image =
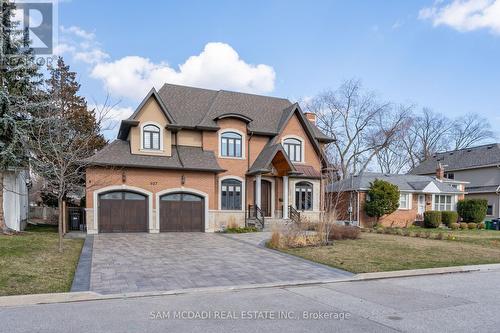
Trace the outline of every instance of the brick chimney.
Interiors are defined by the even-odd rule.
[[[436,169],[436,178],[439,180],[443,180],[444,178],[444,168],[441,163],[438,163],[438,165]]]
[[[305,116],[311,123],[315,125],[316,123],[316,114],[312,112],[304,112]]]

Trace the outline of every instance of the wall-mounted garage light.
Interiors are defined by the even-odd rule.
[[[183,186],[185,183],[185,179],[186,181],[185,176],[186,175],[182,175],[181,178],[181,185]]]
[[[124,171],[122,171],[122,182],[125,183],[126,181],[126,172]]]

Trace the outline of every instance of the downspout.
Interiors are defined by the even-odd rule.
[[[244,210],[245,214],[245,226],[247,226],[247,217],[248,199],[248,193],[249,195],[248,186],[248,178],[246,174],[245,175],[245,202],[245,206]],[[250,132],[250,135],[247,142],[247,172],[250,168],[250,142],[253,136],[253,132]],[[247,124],[247,128],[248,130],[248,126]]]
[[[360,214],[359,216],[360,212],[360,197],[359,197],[360,195],[359,191],[356,191],[357,197],[357,214],[356,218],[358,223],[358,227],[361,227]]]
[[[500,184],[497,188],[496,193],[498,198],[497,207],[497,217],[500,218]],[[498,163],[497,168],[500,169],[500,164],[499,165]]]

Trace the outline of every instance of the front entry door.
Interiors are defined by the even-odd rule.
[[[261,183],[261,208],[263,213],[265,217],[270,217],[271,215],[271,182],[270,182],[266,180],[262,180]]]
[[[423,215],[425,211],[425,195],[423,194],[419,194],[418,199],[418,212],[417,210],[418,216],[416,216],[420,219],[423,219]]]

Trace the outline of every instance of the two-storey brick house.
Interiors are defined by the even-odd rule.
[[[218,231],[232,221],[242,227],[253,213],[259,214],[253,207],[257,206],[265,217],[275,219],[288,219],[290,206],[312,220],[319,220],[323,204],[323,185],[321,171],[326,166],[322,147],[333,140],[319,131],[315,124],[315,114],[303,114],[299,106],[286,99],[226,91],[218,91],[166,84],[159,91],[151,90],[131,117],[121,122],[117,139],[89,159],[86,174],[86,212],[88,233],[115,232]]]

